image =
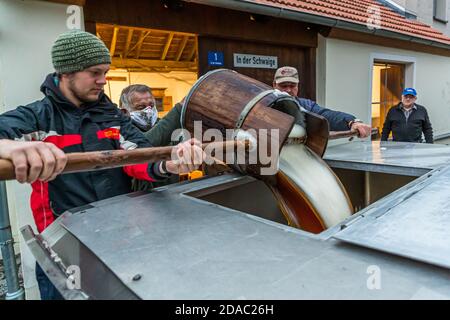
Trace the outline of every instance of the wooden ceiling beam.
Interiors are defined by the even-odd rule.
[[[135,58],[138,59],[140,55],[142,47],[143,42],[145,39],[150,33],[150,31],[146,31],[142,30],[138,41],[136,45],[136,51]]]
[[[135,69],[144,68],[149,68],[168,69],[166,68],[181,70],[197,70],[197,62],[173,61],[160,60],[138,59],[124,59],[113,57],[112,60],[112,66],[116,68]]]
[[[193,58],[196,57],[197,48],[198,46],[197,37],[194,37],[194,43],[192,48],[188,56],[188,61],[192,61]]]
[[[184,36],[180,45],[176,54],[175,61],[179,61],[189,39],[188,36]]]
[[[122,55],[122,57],[125,58],[127,57],[133,34],[133,30],[134,31],[131,27],[129,30],[128,28],[128,33],[125,46]]]
[[[136,31],[151,31],[154,33],[167,34],[168,31],[160,30],[156,29],[152,29],[134,26],[130,27],[131,26],[116,25],[120,27],[120,29],[127,29],[132,28]],[[104,29],[109,29],[111,28],[111,24],[100,23],[96,23],[97,28]],[[191,37],[196,35],[195,34],[183,32],[176,31],[174,34],[182,36],[186,35]]]
[[[114,27],[113,35],[110,48],[110,53],[111,57],[113,57],[115,53],[116,44],[117,42],[117,36],[119,29],[119,27],[115,26]]]
[[[161,56],[161,60],[165,60],[169,49],[174,36],[174,32],[170,32],[168,35],[164,49]]]

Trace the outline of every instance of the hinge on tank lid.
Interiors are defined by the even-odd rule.
[[[361,220],[360,219],[364,218],[364,215],[360,215],[356,217],[345,223],[340,226],[340,230],[342,230],[348,227],[357,221]]]

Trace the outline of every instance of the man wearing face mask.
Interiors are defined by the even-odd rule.
[[[158,113],[155,99],[152,94],[150,87],[142,84],[134,84],[123,89],[120,98],[120,107],[124,113],[130,116],[133,124],[143,132],[146,132],[154,126],[158,119]]]

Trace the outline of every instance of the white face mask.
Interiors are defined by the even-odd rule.
[[[148,130],[152,127],[153,127],[157,120],[158,116],[157,108],[149,106],[142,110],[130,112],[130,115],[135,124],[143,130],[147,131]]]

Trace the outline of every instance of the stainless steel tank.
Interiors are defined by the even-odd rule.
[[[338,225],[319,234],[312,234],[285,225],[272,194],[262,182],[249,176],[230,174],[159,188],[150,193],[134,193],[113,198],[68,211],[40,235],[36,235],[27,227],[21,231],[30,249],[52,281],[67,299],[357,299],[450,299],[450,235],[450,148],[446,146],[388,143],[353,142],[340,146],[330,147],[324,158],[342,180],[358,209],[357,213]],[[80,280],[80,288],[73,288],[74,277]]]

